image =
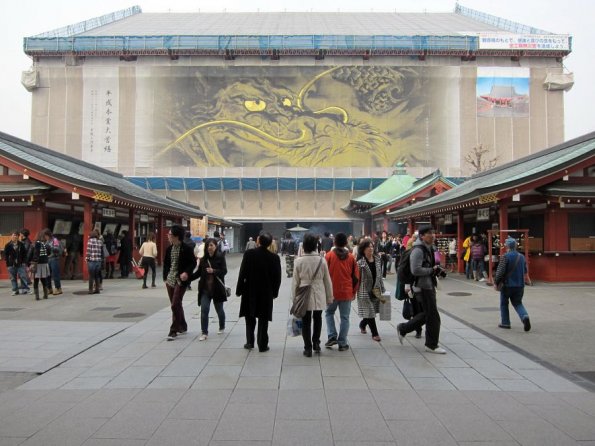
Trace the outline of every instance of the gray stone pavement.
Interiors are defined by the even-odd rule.
[[[286,337],[289,280],[284,280],[270,328],[270,352],[244,351],[244,321],[238,319],[239,299],[234,297],[226,305],[227,331],[218,336],[216,315],[211,319],[209,339],[201,343],[195,290],[188,293],[185,306],[190,332],[171,343],[165,340],[170,319],[163,288],[141,291],[138,280],[107,281],[102,296],[73,295],[82,283],[65,282],[66,294],[44,302],[26,301],[32,296],[4,297],[9,289],[3,286],[0,308],[25,308],[17,311],[1,311],[0,352],[5,373],[27,372],[24,384],[0,388],[0,445],[275,445],[296,444],[337,445],[538,445],[595,444],[595,395],[570,375],[559,374],[550,357],[543,360],[538,355],[555,314],[564,324],[576,321],[571,314],[556,312],[553,288],[541,284],[528,290],[526,301],[535,329],[525,334],[518,324],[504,334],[497,330],[497,294],[490,289],[452,277],[443,282],[438,298],[443,312],[441,342],[449,354],[441,356],[424,353],[423,340],[407,337],[404,347],[399,344],[394,327],[400,320],[400,304],[393,299],[393,322],[379,322],[380,344],[358,332],[356,311],[351,312],[350,351],[324,350],[320,356],[303,358],[301,338]],[[587,299],[594,288],[564,287],[564,299]],[[239,257],[231,257],[228,283],[235,284]],[[113,318],[123,312],[147,313],[148,317]],[[40,362],[10,367],[27,355]],[[577,311],[576,320],[587,320],[586,311]],[[469,292],[472,296],[450,296],[450,292]],[[68,317],[59,321],[60,305]],[[393,287],[394,277],[389,276],[388,287]],[[32,379],[31,370],[43,372]],[[581,366],[591,367],[590,362],[581,360]]]

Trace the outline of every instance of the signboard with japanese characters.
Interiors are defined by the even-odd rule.
[[[85,68],[84,75],[83,102],[82,159],[101,167],[112,168],[118,168],[118,130],[119,108],[119,72],[117,67],[91,67]]]
[[[498,50],[536,50],[545,51],[549,50],[556,51],[568,51],[570,48],[570,40],[568,35],[528,34],[489,33],[481,33],[479,36],[479,49]]]
[[[477,221],[489,221],[490,219],[490,208],[479,208],[481,209],[477,209]]]

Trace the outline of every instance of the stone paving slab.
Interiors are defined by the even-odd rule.
[[[131,323],[116,323],[45,321],[4,320],[0,325],[0,372],[20,372],[43,373],[92,346],[97,344],[131,326]]]
[[[192,296],[184,301],[190,332],[170,343],[165,339],[171,316],[167,307],[109,337],[14,390],[0,392],[0,445],[20,444],[39,445],[65,444],[92,446],[205,444],[214,446],[233,445],[451,445],[585,445],[595,443],[595,395],[530,357],[495,340],[492,336],[463,324],[460,320],[443,313],[441,343],[449,354],[440,356],[424,352],[424,340],[408,336],[401,346],[395,331],[401,304],[393,299],[393,322],[379,322],[380,343],[358,332],[355,308],[351,315],[350,350],[344,352],[323,348],[321,354],[305,359],[301,339],[286,337],[288,282],[284,281],[281,296],[275,304],[274,320],[270,325],[271,351],[263,353],[243,349],[245,328],[243,319],[237,320],[239,300],[233,297],[225,306],[229,316],[225,334],[216,335],[217,319],[212,317],[208,341],[199,342],[199,313]],[[31,350],[41,349],[42,332],[18,339]],[[102,323],[94,331],[87,327],[90,338],[106,328]],[[56,333],[55,346],[71,344]]]

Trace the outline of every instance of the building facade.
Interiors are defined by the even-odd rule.
[[[374,188],[390,175],[396,163],[404,163],[411,174],[419,178],[439,169],[447,178],[470,174],[466,159],[478,145],[488,150],[487,160],[500,165],[564,141],[563,89],[570,85],[551,82],[552,77],[563,75],[562,58],[571,51],[571,38],[507,21],[506,30],[498,19],[459,6],[452,14],[348,13],[231,13],[145,14],[135,7],[109,16],[25,39],[25,51],[34,61],[27,86],[32,92],[32,141],[125,175],[134,183],[193,204],[211,213],[244,222],[332,222],[349,225],[355,220],[341,209],[352,199]]]

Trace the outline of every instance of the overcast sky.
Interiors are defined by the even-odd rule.
[[[298,2],[286,0],[215,0],[194,1],[184,0],[140,0],[136,3],[127,4],[119,0],[103,0],[96,2],[76,0],[31,0],[24,2],[13,0],[2,0],[0,7],[0,39],[3,51],[3,62],[0,71],[0,87],[2,94],[0,109],[0,131],[29,140],[30,136],[31,95],[20,84],[21,71],[29,69],[31,61],[23,52],[23,37],[37,34],[98,16],[137,4],[141,6],[143,12],[180,12],[212,11],[221,12],[224,8],[228,11],[332,11],[449,12],[454,9],[455,0],[302,0]],[[575,75],[575,85],[571,91],[565,94],[565,127],[566,140],[595,130],[595,121],[592,108],[595,103],[595,30],[593,19],[595,15],[595,0],[461,0],[462,5],[511,20],[559,34],[569,34],[573,36],[573,51],[563,64]]]

